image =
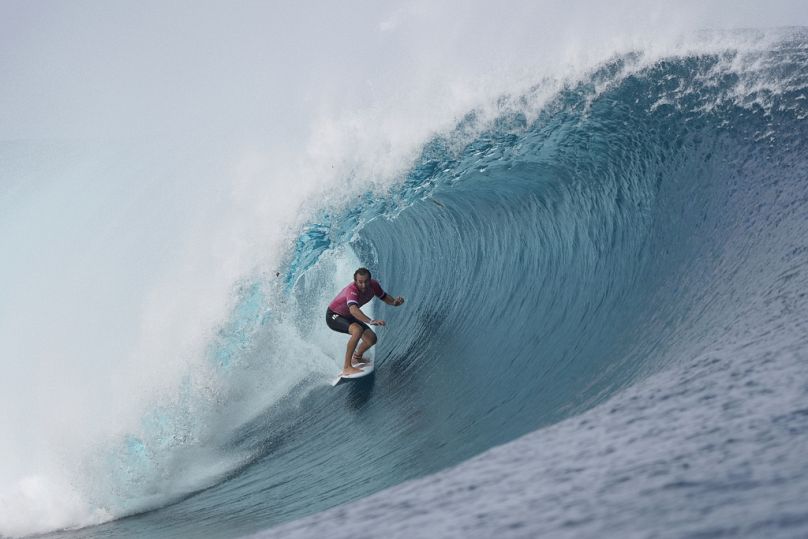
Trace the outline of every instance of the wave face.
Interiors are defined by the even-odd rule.
[[[779,371],[805,381],[808,268],[808,35],[796,30],[764,50],[669,57],[646,66],[638,55],[619,57],[577,83],[563,87],[534,114],[526,113],[531,94],[503,101],[500,114],[491,122],[472,112],[450,134],[432,139],[404,180],[389,192],[366,192],[348,210],[323,212],[300,235],[275,288],[246,283],[213,352],[220,369],[282,328],[333,358],[314,369],[279,400],[217,442],[223,454],[246,456],[214,487],[187,492],[172,504],[143,514],[80,531],[80,536],[238,536],[321,511],[418,477],[430,489],[447,481],[460,484],[469,467],[485,467],[488,455],[432,479],[429,475],[532,431],[534,450],[544,443],[541,435],[581,414],[581,423],[564,429],[564,445],[590,443],[586,418],[626,395],[643,391],[659,373],[689,371],[665,393],[674,411],[743,399],[752,386],[766,418],[786,426],[744,446],[743,468],[752,481],[734,486],[740,505],[713,525],[731,518],[735,532],[754,530],[756,491],[786,502],[807,488],[808,467],[798,454],[808,435],[794,387],[780,387]],[[322,327],[323,308],[359,263],[370,267],[388,291],[408,298],[403,308],[375,307],[376,316],[388,320],[375,351],[378,371],[371,378],[334,389],[325,385],[339,361],[344,341]],[[605,472],[634,444],[658,452],[651,435],[635,440],[603,431],[600,452],[572,460],[554,456],[556,469],[591,466]],[[733,472],[720,458],[727,433],[716,424],[713,437],[700,438],[701,453],[716,457],[700,473],[709,479]],[[575,520],[577,494],[558,492],[556,498],[568,502],[551,521],[534,516],[535,533],[558,531],[558,522]],[[777,503],[768,511],[774,531],[790,536],[805,530],[806,512],[779,521]],[[698,420],[670,426],[659,416],[656,433],[671,429],[682,443],[712,426]],[[696,520],[704,507],[721,506],[716,493],[702,492],[681,509]],[[640,535],[677,532],[645,517],[624,529]],[[728,394],[708,394],[695,404],[689,396],[703,380],[717,378]],[[496,461],[495,475],[512,476],[541,463]],[[644,408],[613,407],[623,425],[646,420]],[[765,462],[772,451],[796,466],[787,477]],[[344,513],[323,513],[341,523],[337,535],[359,532]],[[622,502],[624,511],[645,508],[640,487]],[[522,508],[504,510],[504,520],[531,520]],[[248,363],[239,387],[257,389]],[[731,407],[708,420],[719,423],[733,419]],[[697,373],[716,362],[724,366],[704,379]],[[410,499],[398,488],[386,503]],[[781,485],[775,495],[764,486],[777,479]],[[302,534],[326,532],[301,523]],[[411,516],[397,515],[404,531]]]

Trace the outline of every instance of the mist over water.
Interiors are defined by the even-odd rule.
[[[657,59],[742,51],[714,69],[732,74],[754,73],[756,51],[767,51],[783,34],[765,28],[808,24],[806,9],[799,2],[648,5],[642,2],[549,4],[525,2],[495,10],[487,3],[352,4],[308,6],[253,3],[106,4],[9,1],[0,5],[0,166],[0,406],[0,535],[13,536],[95,524],[164,505],[219,482],[266,452],[232,442],[239,428],[299,398],[333,373],[342,341],[329,334],[307,334],[305,328],[320,323],[319,300],[327,301],[357,263],[377,263],[393,288],[407,282],[377,250],[362,245],[392,245],[397,231],[368,225],[369,240],[350,243],[379,208],[366,201],[399,197],[400,209],[410,206],[405,183],[435,137],[449,145],[443,164],[503,118],[517,113],[530,126],[565,88],[592,83],[595,97],[622,77],[592,77],[604,64],[629,55],[626,73],[653,66]],[[301,236],[326,215],[342,216],[359,207],[357,219],[338,218],[325,249],[300,250]],[[785,78],[749,76],[732,91],[782,94]],[[498,208],[495,201],[478,202],[472,190],[456,196],[460,208],[470,196],[468,216]],[[468,451],[463,458],[524,431],[516,426]],[[427,229],[440,228],[417,208],[401,221],[423,219]],[[415,188],[441,182],[437,176],[419,176]],[[428,472],[453,463],[457,454],[448,454]],[[407,316],[429,318],[420,308]]]

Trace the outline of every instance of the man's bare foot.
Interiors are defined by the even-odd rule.
[[[345,367],[341,373],[341,376],[345,376],[360,373],[364,371],[360,368],[350,367],[346,368]]]
[[[369,360],[365,359],[362,355],[357,354],[353,354],[352,358],[352,362],[353,364],[362,365],[369,363]]]

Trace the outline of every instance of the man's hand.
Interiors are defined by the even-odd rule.
[[[371,325],[378,326],[385,326],[385,321],[383,320],[370,320],[369,324]]]
[[[403,304],[404,302],[405,301],[403,297],[399,296],[398,296],[394,299],[393,304],[393,306],[399,306]]]

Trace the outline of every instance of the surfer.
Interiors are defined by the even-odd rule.
[[[363,267],[355,270],[353,282],[347,285],[334,299],[329,305],[326,314],[326,322],[329,328],[335,331],[350,335],[345,356],[342,375],[348,375],[358,373],[363,369],[353,367],[352,360],[360,364],[364,362],[363,354],[376,343],[377,337],[368,325],[385,326],[385,321],[370,318],[359,309],[375,296],[389,305],[396,306],[402,305],[405,300],[400,295],[394,298],[385,293],[378,281],[372,279],[370,270]],[[357,348],[361,338],[361,345]]]

